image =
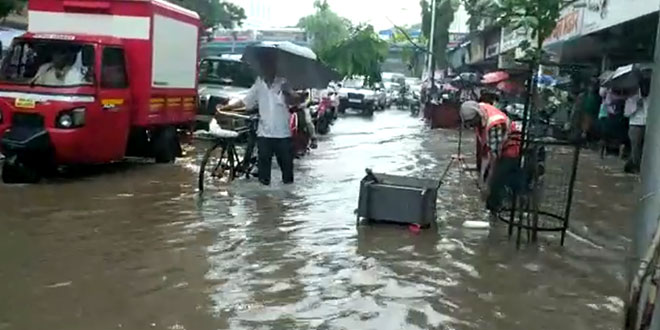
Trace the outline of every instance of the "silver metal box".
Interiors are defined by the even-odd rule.
[[[415,224],[422,226],[428,226],[436,220],[436,208],[437,192],[440,185],[440,180],[424,179],[373,173],[367,169],[367,176],[361,180],[357,214],[358,220],[362,219],[371,220]]]

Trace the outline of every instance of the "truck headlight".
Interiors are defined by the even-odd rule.
[[[85,113],[86,109],[83,107],[76,108],[69,110],[67,110],[60,112],[56,119],[55,127],[59,128],[65,128],[63,129],[76,128],[81,127],[85,125]]]

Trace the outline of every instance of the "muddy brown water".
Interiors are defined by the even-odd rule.
[[[27,186],[0,185],[0,330],[200,329],[620,329],[625,281],[625,257],[629,239],[630,207],[634,199],[635,178],[618,174],[617,163],[585,152],[576,191],[573,225],[575,232],[561,249],[556,236],[542,236],[539,244],[524,244],[518,251],[501,224],[485,231],[463,229],[462,221],[487,219],[472,181],[455,169],[439,192],[438,225],[417,235],[398,226],[356,226],[354,212],[357,203],[358,183],[368,166],[379,172],[426,177],[440,176],[456,147],[456,132],[426,129],[424,123],[404,112],[392,110],[376,114],[373,119],[348,116],[337,121],[330,135],[321,138],[320,147],[296,163],[296,185],[264,188],[252,181],[239,180],[228,186],[212,186],[202,197],[195,192],[198,161],[195,151],[174,165],[118,164],[94,173]]]

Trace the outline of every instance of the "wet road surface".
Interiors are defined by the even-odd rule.
[[[624,269],[635,177],[620,175],[616,160],[601,161],[592,153],[584,153],[576,190],[573,227],[564,249],[558,246],[557,236],[542,236],[539,245],[524,245],[518,252],[501,223],[486,231],[463,229],[462,221],[487,219],[470,176],[453,169],[439,192],[438,226],[415,235],[403,226],[356,226],[354,213],[359,183],[367,166],[384,173],[436,178],[442,173],[455,150],[456,132],[427,129],[422,122],[404,112],[393,110],[375,114],[375,118],[342,117],[315,150],[296,164],[296,185],[263,188],[253,181],[237,180],[229,186],[214,186],[201,197],[195,192],[198,156],[195,152],[175,165],[118,164],[98,173],[31,186],[0,186],[0,330],[47,329],[87,330],[100,329],[499,329],[620,329],[625,282]],[[274,170],[274,182],[279,182],[279,172]]]

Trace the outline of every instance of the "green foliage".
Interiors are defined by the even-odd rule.
[[[401,59],[403,63],[407,65],[413,76],[420,76],[423,68],[422,66],[424,62],[419,60],[426,52],[425,44],[426,42],[424,36],[420,36],[419,38],[413,38],[408,35],[404,34],[404,30],[411,30],[414,28],[401,28],[395,26],[395,31],[389,43],[402,47],[401,54]],[[416,28],[421,28],[421,23],[420,25]]]
[[[5,17],[9,15],[10,13],[18,11],[24,8],[27,2],[27,0],[0,0],[0,19]]]
[[[384,61],[388,51],[388,44],[379,38],[371,25],[362,25],[351,29],[349,37],[326,49],[319,53],[319,56],[322,61],[335,68],[341,74],[348,77],[357,76],[364,76],[368,85],[381,81],[381,65]]]
[[[449,42],[449,28],[454,18],[454,13],[458,8],[459,4],[458,0],[436,0],[436,15],[434,37],[434,49],[432,50],[435,60],[435,66],[438,68],[445,68],[447,65],[447,45]],[[431,18],[432,9],[428,0],[421,0],[420,4],[422,11],[422,35],[430,41],[431,26],[432,16]]]
[[[314,14],[301,18],[297,26],[304,29],[311,38],[313,51],[321,52],[330,47],[349,37],[349,32],[351,25],[347,19],[341,17],[331,10],[326,1],[316,0],[314,4],[316,11]]]
[[[388,44],[379,38],[372,26],[364,25],[352,27],[350,21],[338,15],[331,10],[326,0],[316,0],[314,4],[316,10],[314,14],[304,17],[299,21],[298,26],[305,30],[312,40],[312,47],[322,61],[334,68],[344,76],[365,76],[368,84],[372,84],[381,80],[380,66],[384,61],[388,51]]]
[[[462,0],[463,5],[470,17],[467,22],[470,31],[477,31],[482,22],[494,18],[494,12],[497,6],[493,0]]]
[[[243,8],[232,3],[219,0],[168,0],[189,9],[197,12],[200,16],[203,25],[207,28],[212,28],[220,25],[225,28],[230,29],[241,25],[246,16]]]

